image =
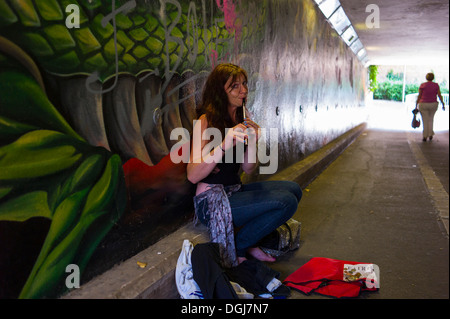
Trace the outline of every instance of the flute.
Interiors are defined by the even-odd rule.
[[[244,98],[243,100],[243,105],[242,103],[243,113],[243,118],[245,122],[246,116],[246,111],[245,104],[246,100]],[[246,138],[244,138],[244,145],[248,145],[248,139]]]

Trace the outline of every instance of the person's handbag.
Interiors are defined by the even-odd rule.
[[[411,124],[414,129],[418,128],[419,126],[420,128],[420,120],[417,119],[416,116],[418,112],[419,112],[417,108],[412,111],[413,115],[413,119]]]
[[[286,222],[260,241],[258,245],[264,252],[274,257],[278,257],[288,252],[299,248],[300,244],[301,223],[291,218]]]

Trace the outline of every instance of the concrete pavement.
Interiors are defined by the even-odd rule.
[[[420,132],[387,131],[368,129],[306,188],[299,209],[294,217],[302,223],[301,248],[284,256],[270,267],[281,272],[283,279],[313,257],[323,257],[377,264],[380,269],[380,290],[375,293],[364,293],[358,298],[381,299],[449,298],[448,194],[449,156],[448,132],[438,132],[432,142],[422,142]],[[293,290],[291,299],[320,299],[329,297],[314,295],[306,296]]]
[[[380,291],[375,293],[365,293],[358,298],[377,299],[448,298],[449,288],[448,204],[449,148],[448,123],[448,110],[440,116],[436,126],[436,135],[432,142],[422,143],[421,133],[410,128],[410,110],[401,103],[374,103],[367,129],[355,128],[304,160],[277,174],[276,178],[298,181],[304,188],[304,196],[294,217],[302,223],[301,247],[280,258],[269,266],[281,273],[280,280],[285,278],[313,257],[323,257],[377,264],[380,269]],[[205,227],[193,227],[189,224],[152,246],[68,294],[65,298],[178,298],[174,278],[175,267],[184,239],[190,239],[194,244],[209,241]],[[326,299],[330,298],[314,294],[307,296],[292,290],[291,299]],[[388,126],[387,118],[394,126]],[[356,141],[349,145],[357,137]]]

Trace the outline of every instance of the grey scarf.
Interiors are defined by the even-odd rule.
[[[232,185],[224,187],[222,184],[210,184],[210,187],[202,193],[194,197],[195,217],[195,223],[197,222],[197,218],[199,204],[204,200],[207,200],[208,211],[204,214],[206,218],[209,217],[208,226],[209,234],[211,242],[219,244],[222,266],[226,268],[230,268],[238,265],[234,237],[234,229],[230,205],[228,198],[230,196],[241,188],[241,184]]]

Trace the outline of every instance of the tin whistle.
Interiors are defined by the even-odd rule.
[[[244,98],[243,100],[243,105],[242,103],[243,113],[243,118],[245,122],[246,116],[246,111],[245,104],[246,100]],[[248,145],[248,138],[244,138],[244,145]]]

